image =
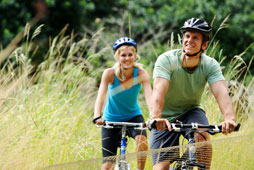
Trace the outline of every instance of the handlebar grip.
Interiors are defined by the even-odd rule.
[[[239,131],[241,125],[242,124],[238,123],[234,130],[235,131]]]
[[[239,123],[237,123],[237,125],[234,130],[235,132],[238,131],[239,131],[241,124]],[[219,132],[223,131],[222,130],[222,125],[219,125],[218,127],[220,131]],[[214,134],[216,133],[212,133],[208,132],[213,135]]]
[[[151,132],[152,129],[157,129],[156,124],[157,121],[155,120],[153,120],[149,123],[148,128]]]

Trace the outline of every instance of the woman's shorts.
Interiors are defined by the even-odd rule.
[[[117,149],[120,145],[121,141],[121,130],[120,128],[116,128],[112,129],[103,128],[101,129],[102,141],[102,151],[103,157],[114,156],[117,154]],[[127,129],[126,133],[127,135],[128,136],[134,139],[138,135],[142,135],[146,137],[147,137],[147,135],[146,130]],[[144,119],[142,115],[138,115],[140,116],[136,116],[125,122],[132,122],[137,123],[144,122]],[[113,162],[116,160],[107,160]]]

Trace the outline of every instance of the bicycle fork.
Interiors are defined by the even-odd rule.
[[[191,166],[192,167],[196,166],[201,168],[201,170],[205,170],[205,164],[203,163],[198,163],[196,160],[196,146],[194,146],[195,142],[194,136],[194,132],[190,132],[190,134],[188,134],[188,145],[189,143],[188,151],[188,155],[189,161],[187,162],[181,162],[183,163],[182,166],[182,170],[187,170],[187,167]]]
[[[188,142],[190,145],[188,148],[188,154],[189,152],[188,156],[189,154],[189,159],[191,162],[195,162],[197,160],[195,159],[196,147],[193,145],[191,145],[195,143],[194,136],[190,138],[189,138]]]
[[[125,153],[126,155],[126,126],[123,126],[122,129],[121,146],[120,150],[121,156],[121,160],[125,160],[126,158]]]
[[[115,168],[115,170],[130,170],[130,165],[126,160],[126,154],[125,156],[126,152],[126,131],[127,127],[125,126],[123,126],[121,131],[122,133],[121,141],[120,154],[120,159]]]

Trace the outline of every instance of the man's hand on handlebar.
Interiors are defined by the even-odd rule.
[[[237,125],[233,119],[227,119],[229,120],[225,120],[225,121],[221,123],[222,127],[222,133],[226,135],[229,133],[235,132],[234,131],[234,130]]]
[[[148,129],[151,130],[153,129],[162,130],[168,129],[169,131],[178,132],[189,130],[193,131],[194,132],[198,131],[201,132],[207,132],[212,135],[219,133],[222,133],[223,128],[222,127],[223,125],[226,126],[226,123],[224,122],[220,125],[204,125],[196,123],[191,123],[185,124],[179,121],[178,121],[175,123],[170,123],[165,119],[154,119],[152,120],[147,122],[148,124]],[[233,131],[230,130],[230,133],[234,131],[239,131],[239,129],[241,125],[239,122],[233,129]],[[165,126],[172,127],[170,128],[166,128]],[[233,127],[233,125],[232,125],[228,127]],[[227,133],[223,133],[225,134],[229,133],[228,131]],[[230,123],[228,122],[227,122],[228,124]]]
[[[171,125],[167,119],[159,118],[155,119],[152,119],[151,122],[148,123],[151,124],[153,127],[154,125],[157,130],[162,130],[169,129],[167,130],[171,131]]]

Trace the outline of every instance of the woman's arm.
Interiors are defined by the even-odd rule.
[[[95,104],[94,111],[94,118],[97,118],[101,116],[101,114],[104,103],[107,93],[108,85],[113,82],[114,78],[114,72],[113,68],[109,68],[104,71],[102,76],[101,81],[99,88],[98,93]],[[101,118],[96,120],[96,124],[103,124],[104,122],[105,121]]]

